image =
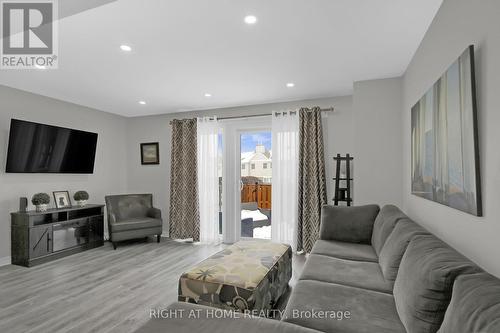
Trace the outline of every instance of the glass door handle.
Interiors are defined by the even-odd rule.
[[[239,182],[240,184],[240,191],[243,190],[244,184],[243,185],[243,181],[240,180]]]

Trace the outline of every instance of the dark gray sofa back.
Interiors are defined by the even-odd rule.
[[[443,333],[470,332],[500,332],[500,280],[497,278],[487,273],[478,273],[459,276],[454,283],[452,297],[450,304],[445,314],[444,320],[438,332]]]
[[[394,286],[393,292],[398,313],[400,318],[408,333],[419,332],[436,332],[441,325],[446,310],[451,298],[453,284],[457,275],[481,272],[480,268],[439,239],[432,235],[420,235],[414,237],[410,242],[402,259]]]
[[[133,218],[146,217],[150,208],[152,207],[152,194],[128,194],[126,195],[116,195],[106,196],[105,199],[108,211],[108,214],[113,213],[118,220]]]
[[[334,240],[353,243],[357,243],[370,244],[374,221],[379,211],[379,205],[373,205],[357,206],[353,207],[324,205],[321,211],[320,240]]]
[[[406,218],[399,220],[391,233],[387,239],[379,255],[379,264],[385,279],[389,281],[393,284],[396,279],[401,260],[406,250],[408,245],[412,238],[418,235],[426,235],[430,234],[429,232],[411,220]]]
[[[394,228],[396,224],[399,220],[404,218],[408,218],[399,208],[393,205],[386,205],[382,207],[382,208],[376,218],[373,227],[373,232],[371,238],[371,243],[374,248],[378,256],[391,232]]]

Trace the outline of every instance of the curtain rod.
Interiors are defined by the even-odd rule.
[[[221,120],[238,119],[246,118],[261,117],[272,116],[272,114],[253,114],[251,115],[231,116],[221,117],[217,117],[217,120]],[[334,107],[331,107],[327,108],[321,108],[320,111],[323,112],[334,112]],[[170,124],[172,124],[172,121],[170,121]]]

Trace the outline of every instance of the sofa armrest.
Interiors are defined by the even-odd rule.
[[[320,239],[325,240],[332,240],[356,243],[370,244],[375,219],[378,214],[380,209],[378,205],[369,205],[349,207],[345,206],[336,206],[326,205],[322,207],[321,216]]]
[[[157,219],[161,219],[161,210],[157,208],[152,207],[148,209],[147,216],[153,218]]]

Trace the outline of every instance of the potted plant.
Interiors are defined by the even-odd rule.
[[[33,205],[35,205],[37,213],[38,212],[43,212],[47,210],[47,207],[50,202],[50,197],[48,194],[44,193],[36,193],[38,194],[34,194],[31,201]]]
[[[74,199],[76,202],[78,206],[82,207],[86,205],[87,201],[89,198],[89,194],[85,191],[77,191],[74,195]]]

